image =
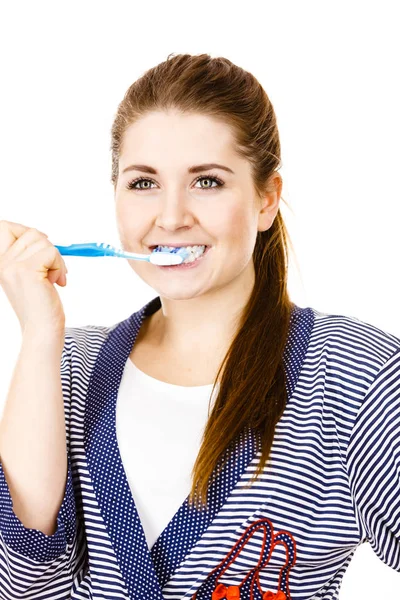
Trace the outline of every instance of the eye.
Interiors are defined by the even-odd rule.
[[[225,184],[218,177],[210,175],[206,175],[204,176],[202,175],[197,178],[196,177],[195,183],[202,180],[209,181],[213,182],[217,184],[215,187],[210,186],[204,187],[206,188],[201,187],[198,189],[203,189],[205,190],[210,189],[220,188]]]
[[[221,188],[224,184],[224,182],[214,175],[202,175],[197,177],[194,183],[196,183],[201,180],[211,181],[217,184],[216,186],[211,186],[196,188],[198,189],[207,190],[212,189],[216,189]],[[149,186],[145,187],[136,187],[136,184],[143,182],[155,183],[152,179],[143,177],[139,177],[131,181],[127,184],[126,189],[134,189],[137,191],[143,191],[151,189]]]

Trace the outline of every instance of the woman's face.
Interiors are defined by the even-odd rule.
[[[249,162],[234,154],[232,134],[226,125],[204,115],[157,111],[148,114],[129,127],[125,133],[119,163],[119,174],[115,192],[116,215],[121,247],[126,251],[149,254],[152,245],[206,245],[212,247],[193,269],[166,269],[144,261],[128,261],[132,269],[161,296],[173,299],[182,299],[203,295],[227,286],[247,285],[254,275],[252,257],[258,231],[264,231],[271,226],[278,210],[281,187],[281,176],[276,173],[276,190],[268,194],[262,202],[256,197],[252,182]],[[202,168],[193,173],[188,170],[207,163],[216,163],[224,167]],[[134,183],[140,176],[146,180]],[[144,169],[138,169],[137,165],[146,165]],[[156,172],[150,172],[149,166]]]

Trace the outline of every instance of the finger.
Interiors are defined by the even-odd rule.
[[[39,234],[44,235],[47,239],[48,235],[36,229],[28,227],[19,223],[8,221],[0,220],[0,257],[26,232],[30,230],[38,231]]]
[[[28,228],[18,238],[14,239],[14,242],[4,254],[1,261],[7,263],[17,259],[22,260],[32,255],[37,249],[37,242],[41,242],[43,247],[46,242],[49,244],[48,240],[40,233],[36,229]]]

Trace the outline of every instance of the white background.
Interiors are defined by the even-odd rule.
[[[399,160],[400,118],[399,67],[400,47],[397,2],[248,2],[244,3],[220,2],[182,3],[170,2],[17,2],[2,3],[0,20],[1,83],[0,110],[0,218],[41,229],[55,245],[97,240],[120,247],[114,216],[113,191],[111,180],[110,128],[117,106],[132,81],[173,53],[222,55],[255,75],[264,87],[276,110],[282,145],[283,196],[290,206],[281,205],[297,255],[290,268],[289,287],[292,299],[300,306],[311,306],[323,312],[355,316],[400,337],[399,296]],[[57,287],[64,305],[68,327],[90,324],[110,325],[123,320],[157,295],[122,259],[65,257],[69,271],[67,288]],[[378,560],[368,544],[359,547],[343,579],[340,600],[359,600],[388,597],[400,599],[400,575]],[[0,407],[4,404],[20,343],[19,322],[0,287]]]

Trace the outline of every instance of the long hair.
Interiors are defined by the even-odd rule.
[[[218,380],[219,390],[205,428],[201,445],[192,473],[192,486],[189,498],[191,503],[204,508],[207,504],[209,485],[218,474],[235,446],[235,441],[242,432],[250,428],[256,432],[261,452],[255,476],[261,473],[269,457],[276,425],[285,409],[287,397],[282,357],[289,330],[291,305],[287,289],[288,259],[288,241],[292,245],[279,209],[269,230],[258,232],[253,254],[255,283],[250,297],[242,313],[237,332],[219,368],[212,392],[212,397]],[[130,86],[119,106],[111,130],[112,173],[111,180],[115,188],[118,178],[118,164],[124,133],[128,127],[150,111],[166,111],[174,109],[184,113],[197,113],[217,119],[230,127],[233,134],[236,153],[250,162],[256,196],[261,200],[268,188],[270,178],[281,165],[280,141],[274,109],[264,89],[254,76],[223,57],[213,58],[209,55],[171,54],[165,61],[150,69]]]

